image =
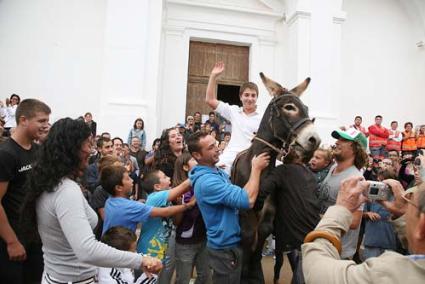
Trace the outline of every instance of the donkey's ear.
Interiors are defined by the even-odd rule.
[[[282,87],[280,84],[274,81],[267,77],[261,72],[259,74],[261,78],[263,83],[268,91],[270,95],[276,97],[285,94],[287,91],[287,89]]]
[[[299,97],[301,96],[308,86],[311,80],[308,76],[302,83],[301,83],[290,91],[290,92]]]

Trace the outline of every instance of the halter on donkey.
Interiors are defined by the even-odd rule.
[[[262,171],[261,180],[264,180],[274,167],[277,156],[283,156],[282,160],[291,152],[301,152],[314,151],[320,143],[320,139],[314,130],[312,121],[308,115],[308,110],[298,97],[305,91],[310,81],[309,77],[290,91],[260,73],[261,78],[268,91],[273,97],[264,114],[256,136],[253,140],[250,148],[240,153],[234,161],[232,169],[232,182],[243,187],[249,179],[251,168],[251,161],[254,156],[266,151],[270,153],[271,158],[270,165]],[[260,211],[248,210],[240,212],[241,240],[244,255],[242,277],[242,283],[264,283],[261,265],[261,251],[266,237],[272,232],[275,207],[271,199],[267,198],[263,207]]]

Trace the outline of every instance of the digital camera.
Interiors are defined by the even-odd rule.
[[[367,196],[370,201],[387,200],[389,200],[392,194],[391,190],[388,185],[382,182],[370,181],[369,182],[369,187],[367,192]]]

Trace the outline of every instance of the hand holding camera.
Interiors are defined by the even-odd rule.
[[[365,181],[363,177],[350,177],[342,182],[340,190],[337,199],[336,204],[345,207],[352,212],[354,212],[359,208],[361,204],[367,201],[376,201],[388,210],[395,218],[405,214],[407,207],[407,201],[403,199],[404,189],[398,180],[389,179],[382,182]]]
[[[336,204],[344,207],[348,209],[352,213],[356,211],[360,206],[362,204],[367,201],[367,197],[364,194],[369,186],[368,182],[364,180],[363,176],[354,176],[356,177],[351,177],[342,181],[340,189],[337,197]]]
[[[373,202],[376,201],[381,201],[388,200],[391,198],[392,194],[390,187],[386,183],[374,181],[368,181],[369,185],[366,194],[368,200]]]
[[[389,187],[392,193],[393,197],[394,197],[392,201],[385,200],[379,201],[378,202],[390,212],[394,217],[398,217],[404,215],[407,209],[407,203],[403,197],[402,197],[405,191],[403,187],[399,181],[391,179],[388,179],[383,182],[390,186]]]

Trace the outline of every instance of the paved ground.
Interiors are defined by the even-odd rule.
[[[291,283],[292,276],[292,272],[289,263],[285,255],[284,259],[284,263],[281,270],[279,282],[274,283],[273,281],[274,271],[274,261],[273,256],[262,257],[262,263],[265,280],[265,284],[287,284]],[[175,283],[175,275],[174,275],[171,283]],[[194,279],[189,283],[195,283]]]
[[[274,265],[274,261],[273,256],[262,257],[262,263],[265,280],[265,284],[273,284]],[[291,282],[292,276],[292,272],[289,263],[285,255],[284,263],[281,270],[280,275],[279,284],[287,284]]]

